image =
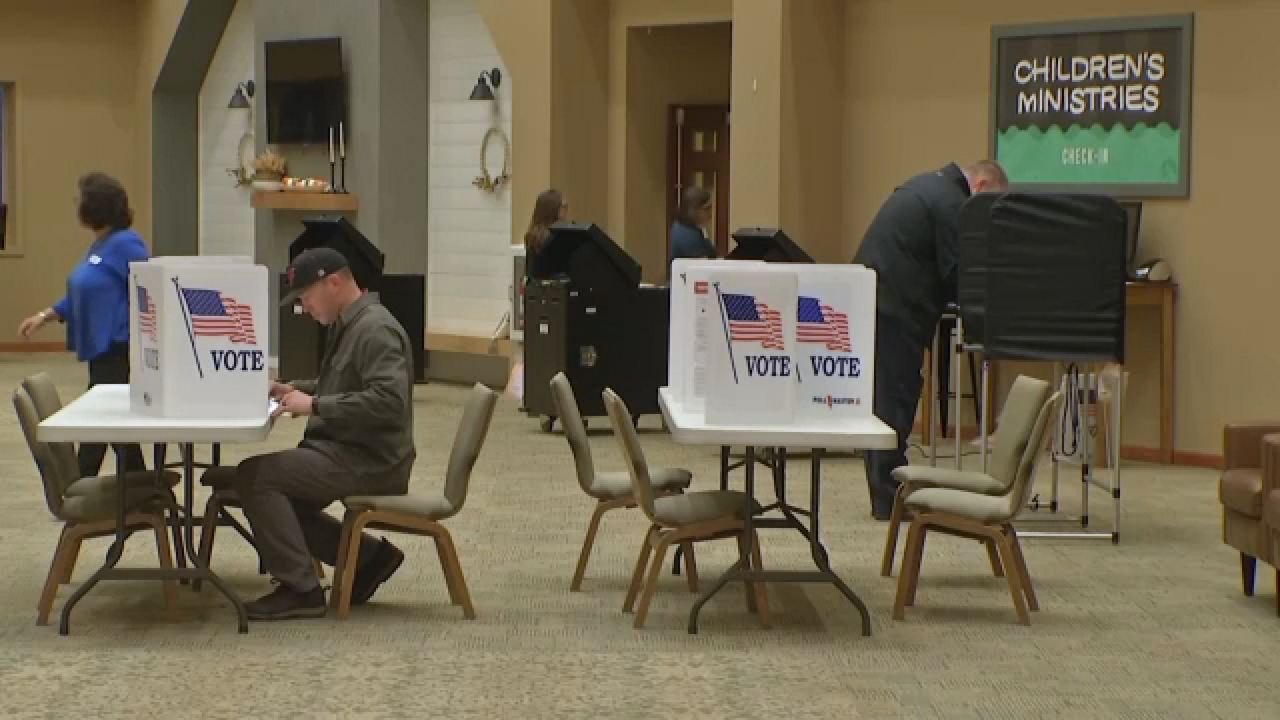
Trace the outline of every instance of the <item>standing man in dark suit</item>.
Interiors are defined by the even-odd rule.
[[[945,304],[957,296],[958,222],[961,206],[974,193],[1007,191],[1008,179],[1003,169],[995,161],[982,160],[963,168],[951,163],[940,169],[915,176],[895,189],[873,219],[853,260],[877,271],[874,413],[894,429],[898,437],[897,449],[869,451],[864,456],[874,518],[883,521],[889,518],[896,489],[891,471],[907,463],[905,453],[922,385],[921,370],[925,348],[930,344]]]

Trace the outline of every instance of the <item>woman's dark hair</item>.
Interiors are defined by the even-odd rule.
[[[711,196],[710,192],[703,188],[696,186],[690,186],[683,191],[677,213],[677,218],[681,223],[692,226],[699,225],[695,214],[710,203]]]
[[[96,230],[105,228],[115,230],[128,228],[132,225],[133,213],[129,205],[127,194],[122,184],[114,178],[102,173],[94,172],[82,176],[78,183],[80,196],[78,210],[79,219],[86,226]]]
[[[529,227],[524,237],[526,248],[526,255],[531,256],[535,255],[540,251],[550,235],[550,226],[558,222],[561,208],[563,204],[563,195],[560,191],[552,189],[541,192],[536,200]]]

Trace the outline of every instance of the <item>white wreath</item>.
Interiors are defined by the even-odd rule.
[[[482,175],[476,177],[473,181],[474,186],[491,193],[495,192],[510,181],[510,165],[511,153],[509,140],[503,131],[497,127],[491,127],[486,132],[482,141],[480,156],[480,164]],[[495,177],[491,175],[488,166],[488,151],[490,140],[495,136],[502,140],[503,154],[503,163],[501,173]]]

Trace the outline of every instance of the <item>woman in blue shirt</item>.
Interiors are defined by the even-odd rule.
[[[683,191],[677,211],[676,219],[671,227],[668,268],[669,275],[671,262],[679,258],[716,258],[716,248],[706,236],[702,228],[711,221],[713,211],[710,192],[700,187],[690,186]]]
[[[123,384],[129,382],[129,307],[128,290],[129,262],[147,260],[148,252],[140,235],[131,229],[132,215],[125,189],[116,179],[100,173],[91,173],[79,179],[78,216],[81,224],[93,232],[93,240],[84,256],[68,275],[66,295],[56,303],[21,322],[19,333],[26,339],[52,320],[65,324],[68,349],[76,352],[78,359],[88,363],[89,387],[99,384]],[[103,444],[80,444],[78,457],[80,477],[98,476],[107,449]],[[136,443],[122,447],[125,470],[146,470],[141,449]]]

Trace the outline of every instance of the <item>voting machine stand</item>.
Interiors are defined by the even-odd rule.
[[[1020,531],[1020,536],[1119,540],[1121,484],[1120,453],[1121,385],[1112,389],[1110,413],[1099,413],[1099,373],[1088,370],[1091,364],[1114,363],[1123,367],[1125,326],[1126,212],[1114,199],[1094,194],[975,194],[961,212],[958,286],[959,316],[951,341],[957,350],[981,355],[979,398],[985,407],[990,397],[990,365],[993,360],[1052,363],[1053,388],[1065,390],[1063,408],[1053,421],[1052,476],[1048,503],[1036,495],[1027,507],[1033,512],[1046,508],[1053,517],[1021,518],[1020,522],[1079,522],[1079,530]],[[1081,476],[1080,515],[1060,514],[1059,473],[1062,464],[1079,464]],[[1095,476],[1090,418],[1106,416],[1110,475],[1106,481]],[[1090,528],[1090,488],[1104,490],[1111,502],[1111,527],[1109,533]],[[988,467],[988,412],[980,416],[980,450],[982,471]],[[959,412],[955,415],[956,468],[961,467]],[[959,398],[958,362],[953,367],[953,388]]]
[[[605,416],[602,391],[609,387],[619,394],[633,414],[633,423],[645,414],[659,414],[658,389],[666,385],[669,319],[669,287],[641,286],[641,266],[594,224],[561,223],[553,226],[545,246],[529,260],[524,313],[524,411],[531,417],[542,416],[541,429],[550,433],[558,416],[549,384],[556,373],[564,372],[574,391],[580,413],[584,418]]]

